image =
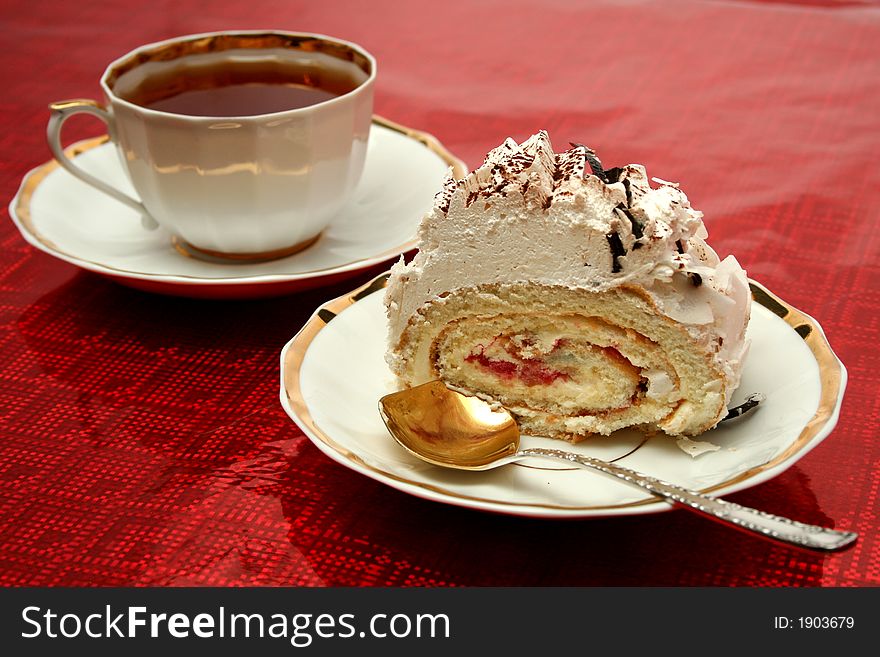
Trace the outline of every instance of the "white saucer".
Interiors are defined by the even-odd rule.
[[[464,176],[467,168],[432,136],[374,116],[364,173],[352,200],[311,248],[286,258],[263,263],[217,264],[182,255],[173,247],[171,236],[162,229],[151,231],[144,229],[136,212],[77,179],[50,160],[27,174],[9,208],[11,217],[27,242],[48,254],[130,286],[150,291],[185,296],[221,298],[244,298],[277,295],[306,289],[352,275],[414,248],[416,228],[423,214],[429,209],[449,167]],[[71,147],[68,151],[84,169],[134,195],[113,145],[103,136]]]
[[[391,438],[379,417],[378,398],[397,389],[394,378],[384,361],[387,328],[381,294],[387,274],[368,285],[322,306],[281,353],[281,402],[287,413],[319,449],[342,465],[412,495],[459,506],[514,515],[556,518],[580,518],[662,512],[672,508],[636,488],[597,472],[569,468],[555,469],[518,464],[486,472],[461,472],[429,465],[410,455]],[[563,448],[618,462],[645,473],[691,488],[722,495],[747,488],[779,475],[821,442],[836,425],[846,381],[846,372],[815,321],[752,283],[754,306],[748,334],[753,343],[734,404],[753,392],[765,393],[766,401],[755,411],[698,437],[721,447],[693,458],[677,447],[673,439],[662,435],[646,439],[639,433],[625,431],[571,445],[554,440],[523,436],[522,446]]]

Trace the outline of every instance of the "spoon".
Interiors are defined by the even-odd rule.
[[[479,471],[492,469],[525,459],[538,458],[567,461],[576,466],[597,470],[624,480],[674,504],[742,530],[753,532],[767,538],[805,548],[827,551],[839,550],[853,543],[859,535],[855,532],[841,531],[807,524],[740,505],[659,480],[619,465],[588,456],[552,449],[533,448],[521,449],[519,427],[509,412],[475,397],[465,395],[449,389],[442,381],[438,380],[382,397],[379,402],[380,413],[388,429],[397,442],[415,456],[434,465],[463,470]]]

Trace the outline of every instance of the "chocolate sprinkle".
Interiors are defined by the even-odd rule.
[[[569,142],[573,148],[583,148],[585,151],[585,159],[589,164],[593,175],[595,175],[603,182],[608,183],[608,179],[606,175],[602,164],[594,151],[585,145],[580,143]]]
[[[616,210],[624,215],[630,222],[633,234],[636,239],[639,239],[643,237],[643,225],[632,213],[627,207],[620,203],[616,208]]]
[[[693,286],[698,288],[702,283],[702,278],[700,274],[692,272],[691,271],[688,275]]]
[[[619,167],[614,167],[604,171],[606,179],[609,184],[613,183],[620,182],[620,176],[623,172],[623,169]],[[623,183],[626,184],[626,181]]]
[[[761,393],[755,393],[748,396],[745,402],[729,410],[727,414],[720,422],[724,422],[730,420],[740,417],[756,408],[761,403],[766,399],[765,395]]]
[[[447,214],[451,204],[452,198],[459,187],[461,181],[455,179],[450,176],[444,180],[443,186],[439,192],[434,197],[438,208],[443,214]]]
[[[596,156],[594,152],[588,149],[585,156],[588,163],[589,163],[593,173],[595,175],[604,182],[608,182],[606,177],[600,160]]]
[[[625,177],[621,179],[621,175],[626,171],[620,167],[614,167],[604,171],[605,181],[609,184],[620,182],[624,185],[626,196],[626,207],[629,208],[632,204],[632,196],[630,180]]]
[[[615,230],[605,235],[610,248],[612,256],[612,273],[617,273],[621,271],[622,267],[619,262],[619,257],[626,255],[627,252],[622,243],[620,236]]]
[[[674,243],[676,244],[676,248],[679,254],[684,254],[684,250],[683,247],[681,240],[678,240]]]

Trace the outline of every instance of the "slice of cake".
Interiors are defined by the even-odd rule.
[[[676,435],[695,435],[714,427],[724,416],[732,393],[738,384],[747,347],[745,336],[751,298],[745,273],[732,255],[721,261],[704,240],[707,234],[701,219],[677,184],[655,179],[652,187],[642,165],[605,169],[590,149],[580,144],[556,154],[545,131],[520,144],[510,139],[489,154],[484,164],[464,179],[447,178],[432,211],[421,222],[419,252],[408,266],[401,260],[392,269],[385,299],[390,326],[389,366],[406,387],[441,378],[451,387],[499,402],[516,416],[524,433],[576,440],[629,426]]]

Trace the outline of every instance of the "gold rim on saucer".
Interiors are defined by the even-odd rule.
[[[479,502],[500,506],[573,512],[597,512],[630,509],[658,503],[654,498],[613,505],[569,506],[535,503],[514,502],[461,494],[450,489],[409,479],[372,465],[333,439],[315,422],[303,397],[300,382],[301,369],[307,350],[317,335],[339,313],[385,287],[389,274],[385,273],[358,289],[323,304],[313,315],[285,348],[281,374],[282,392],[290,408],[300,423],[315,437],[345,460],[381,477],[460,501]],[[754,301],[785,321],[805,342],[818,365],[821,386],[818,407],[795,440],[780,454],[768,461],[737,474],[722,482],[699,490],[703,493],[712,493],[726,487],[736,485],[768,471],[806,449],[813,440],[836,414],[843,391],[845,372],[817,322],[804,313],[791,306],[758,283],[750,280],[749,284]]]

